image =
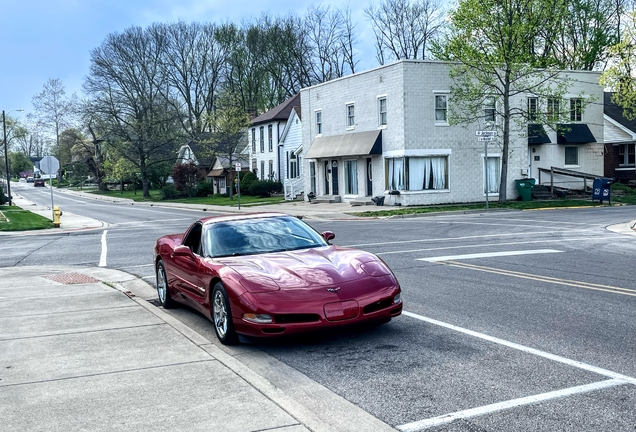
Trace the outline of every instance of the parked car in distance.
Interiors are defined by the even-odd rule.
[[[165,235],[157,240],[154,250],[154,262],[159,300],[166,309],[174,306],[176,302],[183,303],[197,310],[212,321],[218,340],[228,345],[237,343],[239,334],[255,337],[270,337],[323,329],[332,329],[351,324],[365,323],[384,324],[402,313],[401,288],[394,274],[380,258],[368,252],[333,245],[328,242],[336,237],[332,231],[319,233],[297,217],[279,213],[255,213],[239,215],[214,216],[197,220],[182,234]]]
[[[22,177],[19,179],[19,182],[25,182],[27,181],[26,178]]]
[[[28,176],[30,177],[27,177],[26,181],[28,182],[26,183],[34,183],[34,178],[32,176]]]
[[[34,182],[34,186],[36,187],[41,186],[39,187],[44,187],[45,185],[45,181],[41,179],[35,179]]]

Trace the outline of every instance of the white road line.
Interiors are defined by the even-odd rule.
[[[141,279],[154,279],[155,277],[155,275],[153,275],[149,276],[141,277]]]
[[[397,429],[404,432],[415,432],[453,422],[458,419],[462,419],[479,416],[496,412],[520,406],[538,403],[557,398],[560,398],[577,394],[590,392],[603,389],[628,384],[624,381],[617,378],[608,380],[564,389],[536,395],[511,400],[466,410],[456,412],[424,420],[422,420],[398,426]]]
[[[155,265],[151,264],[143,264],[145,265],[128,266],[123,266],[122,268],[130,269],[131,268],[149,267],[153,267]]]
[[[622,380],[632,384],[636,385],[636,378],[631,377],[591,365],[546,352],[519,344],[494,337],[450,324],[416,314],[404,310],[402,314],[415,319],[446,328],[497,344],[504,346],[547,359],[601,375],[610,378]]]
[[[105,230],[102,235],[101,240],[101,247],[102,247],[99,264],[97,265],[100,267],[105,267],[106,265],[107,251],[107,244],[106,237],[108,230]]]
[[[419,261],[436,262],[454,260],[485,258],[507,256],[527,255],[534,254],[556,253],[560,253],[564,251],[549,249],[538,249],[536,250],[512,251],[508,251],[485,253],[481,253],[458,255],[452,255],[415,259]]]

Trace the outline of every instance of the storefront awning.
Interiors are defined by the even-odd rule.
[[[528,145],[534,145],[547,143],[551,143],[551,141],[547,134],[543,125],[539,124],[528,124],[528,135],[527,133],[528,141]]]
[[[315,159],[337,157],[366,155],[377,154],[382,154],[382,148],[381,129],[375,131],[371,131],[330,136],[319,137],[315,138],[306,154],[305,159]]]
[[[570,143],[571,144],[577,144],[597,142],[590,130],[587,124],[559,124],[557,132],[557,143],[562,144]]]

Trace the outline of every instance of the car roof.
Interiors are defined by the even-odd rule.
[[[281,217],[293,217],[290,215],[285,213],[271,212],[262,212],[258,213],[232,214],[206,217],[199,220],[203,225],[211,224],[219,222],[227,222],[243,220],[256,219],[260,218]]]

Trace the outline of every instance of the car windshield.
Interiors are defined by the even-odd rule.
[[[247,255],[286,251],[326,246],[327,243],[322,236],[306,224],[297,218],[289,216],[282,216],[278,217],[269,217],[222,222],[218,222],[206,225],[203,244],[205,256],[217,257]]]

